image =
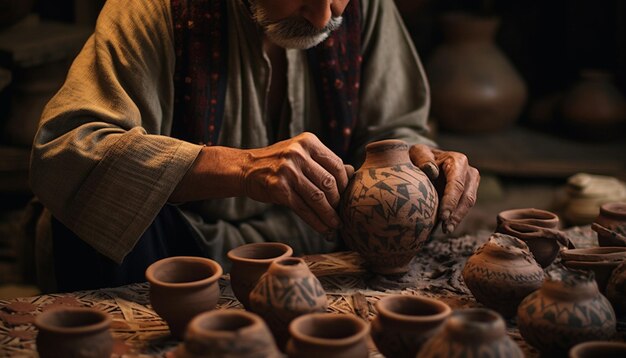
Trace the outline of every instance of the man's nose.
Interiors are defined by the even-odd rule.
[[[302,9],[302,16],[316,28],[319,29],[323,29],[329,21],[332,15],[334,15],[331,9],[332,0],[307,0],[304,5]]]

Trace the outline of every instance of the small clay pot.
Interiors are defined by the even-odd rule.
[[[496,310],[506,318],[515,316],[519,304],[527,295],[540,288],[545,278],[545,273],[535,260],[524,242],[514,237],[504,234],[494,233],[485,244],[478,248],[475,252],[467,261],[462,273],[463,279],[477,301],[492,309]]]
[[[559,219],[557,215],[549,211],[532,208],[522,208],[518,209],[513,209],[502,211],[496,216],[497,228],[506,222],[513,222],[546,228],[551,229],[557,229],[559,226]]]
[[[355,172],[342,196],[339,211],[343,224],[341,231],[342,238],[350,249],[359,253],[366,261],[371,271],[385,275],[407,273],[409,264],[431,232],[435,225],[438,202],[437,192],[426,174],[414,165],[409,156],[408,144],[400,140],[384,140],[370,143],[366,147],[366,158],[362,166]]]
[[[613,271],[608,281],[606,289],[606,295],[609,300],[612,304],[617,314],[620,316],[626,315],[626,261],[622,261]]]
[[[574,248],[568,237],[558,230],[520,223],[512,221],[508,221],[499,226],[496,231],[505,234],[515,237],[525,242],[536,261],[544,268],[550,265],[557,256],[562,246]]]
[[[592,341],[579,344],[573,347],[569,352],[569,358],[596,358],[600,357],[605,358],[621,358],[626,357],[626,343],[621,342]]]
[[[293,254],[293,249],[286,244],[274,242],[245,244],[229,251],[227,255],[232,264],[230,275],[231,285],[234,295],[243,305],[248,310],[250,310],[249,297],[250,293],[257,283],[259,278],[265,273],[272,262],[278,259],[289,257]]]
[[[214,309],[218,301],[220,294],[218,280],[223,272],[221,266],[215,261],[206,258],[198,257],[178,256],[159,260],[148,267],[146,271],[146,277],[150,284],[150,300],[153,310],[166,321],[170,329],[172,336],[181,340],[187,325],[193,317],[200,313]]]
[[[419,358],[454,357],[500,357],[523,358],[524,354],[516,343],[507,335],[505,323],[501,316],[494,311],[488,309],[476,308],[456,310],[445,322],[442,329],[426,342],[416,357]]]
[[[421,296],[397,295],[391,295],[383,298],[375,304],[378,313],[371,325],[371,335],[379,351],[386,357],[407,357],[414,358],[425,341],[431,337],[452,312],[451,308],[446,304],[438,300]]]
[[[307,313],[324,312],[328,305],[326,294],[318,279],[312,273],[302,258],[284,258],[275,261],[271,264],[266,273],[262,275],[257,284],[250,294],[250,304],[252,311],[258,314],[266,321],[272,332],[279,348],[283,349],[289,337],[288,327],[291,321],[297,317]]]
[[[588,270],[593,271],[595,279],[601,292],[606,292],[607,283],[614,269],[622,262],[626,259],[626,247],[596,247],[592,248],[565,250],[561,252],[561,256],[563,265],[571,269]]]
[[[599,291],[592,272],[573,270],[563,268],[551,273],[540,289],[532,293],[522,301],[518,308],[517,322],[521,334],[526,341],[547,356],[565,354],[575,345],[584,342],[594,340],[610,340],[616,333],[616,319],[614,311],[609,302]]]
[[[369,356],[367,344],[367,338],[369,331],[369,326],[363,321],[351,315],[326,313],[315,313],[303,315],[297,318],[288,326],[291,337],[287,346],[286,352],[289,358],[365,358]]]
[[[173,358],[196,358],[217,357],[244,358],[255,358],[259,357],[278,358],[283,357],[276,345],[269,329],[261,318],[255,314],[240,310],[214,310],[199,314],[190,322],[186,330],[184,343],[178,346],[174,352]]]
[[[626,203],[622,202],[611,202],[601,206],[599,216],[597,217],[592,225],[592,229],[597,233],[599,246],[626,246]]]
[[[113,350],[113,339],[110,331],[111,319],[106,313],[96,309],[83,307],[68,307],[64,308],[58,308],[43,312],[36,317],[35,324],[39,331],[36,340],[37,350],[41,358],[81,357],[109,358]]]

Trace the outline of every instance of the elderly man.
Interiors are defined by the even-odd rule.
[[[392,0],[108,0],[99,17],[94,33],[77,57],[62,88],[45,109],[34,145],[31,169],[31,187],[52,215],[52,240],[58,289],[71,290],[124,284],[144,280],[143,272],[150,263],[170,255],[200,255],[213,258],[226,266],[225,253],[233,247],[249,242],[282,241],[292,246],[296,254],[331,251],[336,248],[335,231],[341,225],[335,208],[355,166],[363,159],[363,146],[374,140],[397,138],[411,143],[410,158],[438,184],[441,200],[438,217],[445,232],[452,232],[474,203],[480,175],[460,153],[442,151],[426,138],[429,92],[422,68]]]

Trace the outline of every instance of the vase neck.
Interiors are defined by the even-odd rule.
[[[499,19],[495,17],[482,17],[464,13],[450,13],[444,15],[442,19],[444,35],[448,43],[494,43],[496,32],[499,25]]]
[[[406,142],[399,140],[385,140],[371,143],[366,146],[366,156],[365,161],[362,166],[362,168],[380,167],[388,167],[396,165],[410,163],[409,148]]]

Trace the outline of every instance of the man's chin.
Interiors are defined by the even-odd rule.
[[[309,49],[316,46],[322,42],[328,37],[330,32],[325,32],[314,36],[300,37],[286,37],[269,32],[265,32],[271,42],[279,46],[288,49],[295,49],[304,50]]]

